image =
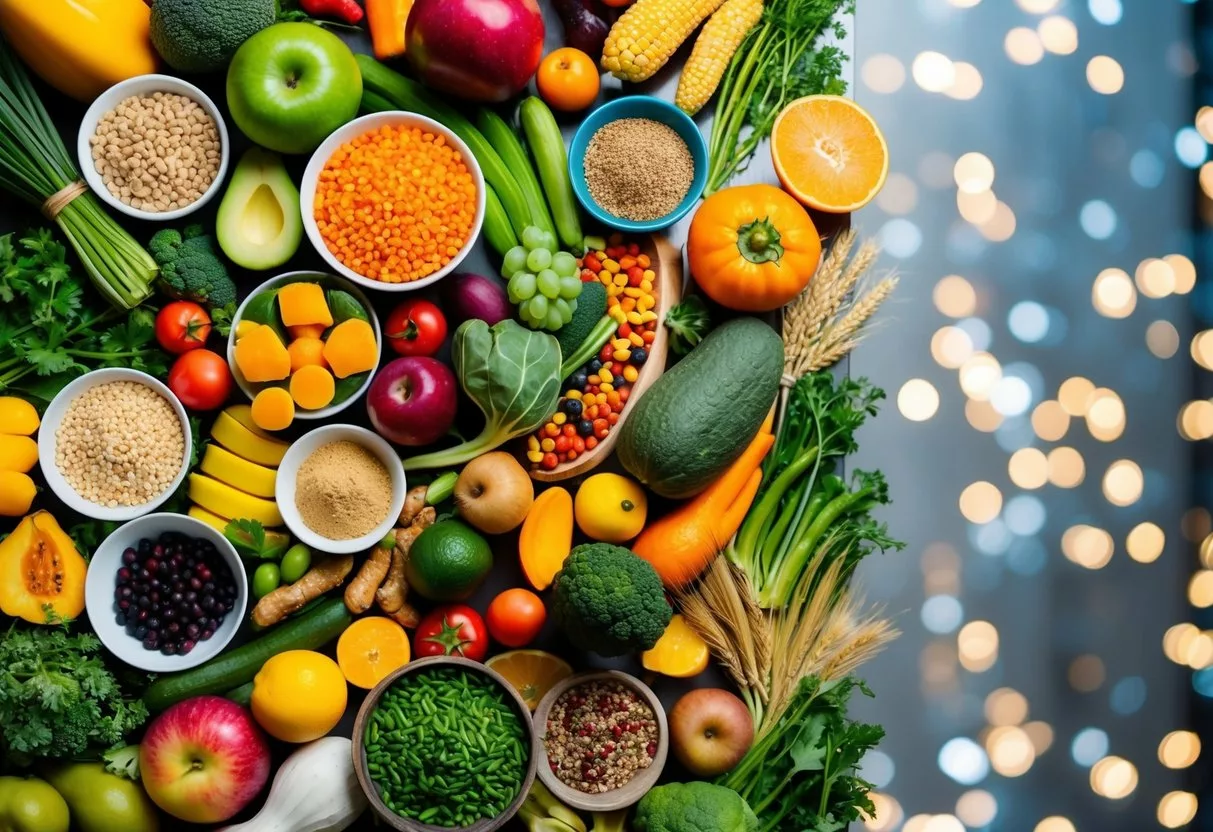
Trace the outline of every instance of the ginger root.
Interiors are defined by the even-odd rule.
[[[344,600],[347,610],[356,615],[365,612],[372,604],[375,598],[376,589],[388,573],[393,550],[376,545],[363,563],[356,576],[345,589]]]
[[[413,543],[423,530],[432,525],[436,518],[436,511],[432,506],[421,509],[409,527],[396,530],[396,544],[391,553],[391,564],[384,581],[375,594],[375,598],[381,610],[390,616],[405,608],[408,588],[405,575],[410,550]]]
[[[258,601],[252,613],[254,623],[262,627],[272,626],[288,615],[300,609],[312,600],[341,585],[353,568],[353,555],[326,558],[306,572],[298,581],[286,586],[279,587],[263,597]]]
[[[419,485],[412,488],[408,491],[399,516],[398,525],[403,529],[407,529],[417,517],[424,507],[428,490],[428,485]]]
[[[420,619],[420,614],[412,604],[405,602],[396,612],[389,615],[388,617],[395,621],[403,627],[407,629],[412,629],[418,626]]]

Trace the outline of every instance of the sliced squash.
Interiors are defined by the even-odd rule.
[[[318,338],[306,336],[297,338],[288,345],[287,350],[291,360],[291,372],[296,372],[302,367],[313,365],[324,368],[328,367],[323,356],[324,342]]]
[[[0,516],[7,517],[16,517],[21,516],[28,512],[37,494],[37,488],[33,480],[25,473],[14,471],[0,470]]]
[[[0,397],[0,433],[30,436],[38,429],[40,422],[38,413],[32,404],[21,398],[10,396]]]
[[[0,470],[13,471],[24,473],[32,469],[38,460],[38,445],[30,436],[0,434]]]
[[[77,618],[84,609],[85,598],[84,591],[87,566],[72,540],[48,511],[39,511],[23,518],[14,531],[0,545],[0,609],[7,615],[21,618],[33,624],[47,624],[49,615],[64,620]]]
[[[237,365],[246,380],[253,383],[285,380],[290,372],[290,357],[286,348],[272,327],[263,323],[238,340],[234,352]]]
[[[264,430],[271,431],[282,430],[290,426],[294,418],[295,412],[294,400],[291,395],[286,389],[279,387],[267,387],[259,392],[253,400],[251,407],[252,416],[256,424]]]
[[[327,327],[333,325],[333,317],[326,301],[324,291],[320,285],[315,283],[300,282],[289,284],[280,288],[277,294],[280,315],[283,323],[288,327],[302,325],[320,325]]]
[[[354,374],[371,370],[377,365],[379,356],[379,347],[376,341],[374,331],[369,323],[357,318],[351,318],[337,325],[331,332],[326,340],[323,356],[336,378],[344,378]]]
[[[292,374],[289,385],[290,395],[299,407],[309,410],[317,410],[328,406],[333,400],[335,393],[335,382],[331,373],[322,366],[310,365],[301,368]]]

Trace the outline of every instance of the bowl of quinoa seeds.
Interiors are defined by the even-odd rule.
[[[680,205],[691,189],[695,172],[692,154],[683,138],[669,125],[647,118],[622,118],[607,123],[596,131],[587,145],[583,161],[586,184],[593,199],[602,209],[619,218],[636,222],[657,220],[670,214]]]
[[[132,508],[147,504],[166,493],[183,470],[187,444],[181,420],[170,402],[156,390],[138,381],[120,380],[91,386],[70,400],[55,431],[54,463],[66,484],[83,500],[107,509]]]
[[[199,102],[186,95],[159,91],[127,97],[102,115],[89,142],[94,167],[108,192],[122,204],[146,213],[162,213],[186,208],[201,199],[215,181],[220,169],[222,148],[217,122]]]

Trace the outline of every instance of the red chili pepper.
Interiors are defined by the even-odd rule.
[[[354,0],[299,0],[299,8],[311,17],[334,18],[344,23],[352,25],[361,21],[364,13],[362,7]]]

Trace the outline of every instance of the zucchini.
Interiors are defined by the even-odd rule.
[[[525,149],[513,128],[492,110],[483,107],[478,114],[477,125],[482,133],[497,152],[519,185],[530,211],[532,225],[555,236],[555,229],[540,185]],[[519,230],[517,235],[521,238],[523,232]]]
[[[205,694],[222,694],[251,681],[266,661],[277,654],[293,649],[312,650],[329,643],[348,627],[353,619],[341,598],[329,598],[306,614],[286,621],[264,635],[190,670],[160,677],[149,686],[143,697],[144,704],[154,713],[186,699]]]
[[[568,159],[563,137],[552,112],[540,98],[531,95],[522,102],[519,109],[520,122],[542,183],[558,237],[566,249],[581,247],[583,240],[577,205],[568,168]]]
[[[524,228],[532,223],[531,211],[520,186],[501,157],[482,133],[460,112],[434,96],[419,83],[391,70],[367,55],[354,55],[361,73],[364,87],[362,108],[370,112],[398,110],[410,111],[434,119],[454,132],[468,147],[479,164],[485,180],[496,192],[517,235],[521,235]]]
[[[518,244],[518,240],[510,224],[508,216],[494,189],[489,185],[486,189],[485,215],[483,226],[484,235],[491,248],[500,256],[504,256],[505,253]]]
[[[223,694],[224,698],[228,699],[246,707],[250,706],[252,692],[254,686],[252,682],[248,682]]]

